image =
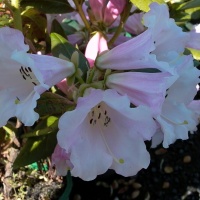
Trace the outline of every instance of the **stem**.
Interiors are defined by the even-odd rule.
[[[13,13],[14,24],[14,28],[19,30],[22,31],[22,21],[21,17],[20,4],[20,0],[11,0],[12,11]]]
[[[82,8],[82,6],[83,5],[79,4],[78,0],[73,0],[74,3],[79,14],[85,25],[89,32],[92,32],[92,30],[88,21],[86,18]]]
[[[108,43],[108,45],[109,47],[113,45],[113,44],[120,34],[121,33],[125,23],[129,16],[130,11],[132,6],[132,3],[128,2],[126,6],[121,15],[120,23],[118,27],[113,36]]]

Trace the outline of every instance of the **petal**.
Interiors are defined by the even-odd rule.
[[[151,108],[154,114],[157,114],[161,112],[161,108],[163,103],[164,102],[166,93],[168,79],[171,75],[168,73],[150,73],[130,72],[127,72],[123,73],[118,73],[109,75],[106,80],[106,85],[110,88],[114,89],[122,95],[127,94],[133,104],[137,106],[141,105],[145,105]]]
[[[95,179],[97,175],[105,173],[111,165],[112,163],[112,158],[108,153],[105,145],[102,139],[101,134],[101,130],[96,128],[96,127],[89,126],[89,122],[84,121],[85,126],[81,128],[81,136],[71,148],[71,153],[70,160],[72,163],[74,167],[71,172],[73,176],[79,177],[87,181]],[[88,125],[87,127],[86,125],[87,123]]]
[[[179,77],[173,84],[169,89],[167,92],[168,95],[167,98],[173,101],[188,104],[194,99],[194,97],[196,94],[197,93],[196,86],[199,82],[200,70],[199,70],[193,65],[193,61],[192,57],[187,57],[191,59],[185,60],[188,62],[184,62],[182,66],[183,66],[182,69],[180,65],[180,69],[176,71],[179,73]],[[178,94],[177,92],[178,90]]]
[[[70,161],[69,159],[70,155],[71,154],[67,154],[64,149],[63,149],[58,145],[56,145],[56,146],[53,153],[51,158],[52,160],[52,166],[55,165],[56,167],[56,169],[57,175],[62,176],[66,176],[68,171],[68,170],[73,168],[73,166]]]
[[[1,55],[5,53],[6,52],[8,53],[14,51],[14,50],[27,52],[29,49],[28,45],[25,45],[24,42],[24,37],[21,31],[7,27],[2,27],[4,28],[0,28],[0,48],[4,50],[2,52],[1,50]]]
[[[113,123],[112,131],[108,133],[109,132],[105,133],[105,137],[108,144],[108,145],[112,151],[115,156],[120,159],[123,159],[124,163],[119,163],[115,161],[113,161],[112,165],[110,168],[115,170],[116,172],[117,173],[126,177],[136,175],[140,169],[141,170],[143,168],[147,168],[150,163],[150,156],[146,149],[146,145],[145,145],[144,141],[140,135],[135,134],[130,137],[128,134],[124,134],[124,133],[123,129],[120,130],[118,126],[116,127],[115,128]]]
[[[41,55],[29,54],[30,58],[32,58],[34,62],[34,66],[39,70],[43,77],[44,83],[46,84],[50,87],[56,84],[65,78],[72,75],[75,71],[75,68],[73,63],[68,61],[57,58],[52,56]]]
[[[107,0],[89,0],[89,4],[97,21],[103,21],[103,12],[106,6],[107,2]]]
[[[152,139],[151,138],[153,134],[154,134],[157,127],[152,117],[151,110],[144,106],[140,106],[136,108],[130,108],[130,102],[129,98],[125,95],[124,96],[120,96],[115,90],[106,90],[105,92],[103,101],[105,102],[106,109],[108,113],[110,113],[112,120],[114,120],[115,124],[119,124],[121,126],[126,129],[127,134],[131,134],[131,135],[135,132],[140,135],[146,140]],[[144,126],[145,123],[145,128]]]
[[[114,69],[118,70],[133,69],[138,63],[138,61],[143,61],[148,59],[149,54],[153,49],[154,51],[154,44],[151,37],[151,33],[147,31],[145,31],[145,32],[130,40],[116,47],[109,51],[99,55],[97,58],[95,63],[97,67],[101,68],[102,69]]]
[[[126,31],[134,35],[138,35],[144,31],[145,31],[145,28],[143,24],[142,25],[142,20],[144,13],[136,13],[128,17],[127,21],[126,22],[124,27]]]
[[[103,18],[104,23],[108,26],[110,26],[114,21],[121,13],[123,11],[126,4],[126,0],[109,0],[106,7],[104,11],[104,20]]]
[[[184,140],[188,139],[188,131],[192,131],[196,130],[197,123],[196,118],[196,116],[194,112],[186,107],[183,103],[177,103],[172,101],[166,100],[163,106],[162,112],[161,116],[157,117],[156,119],[158,123],[159,123],[164,134],[163,146],[166,148],[171,144],[175,142],[176,139],[180,139]]]
[[[143,18],[144,22],[144,25],[149,28],[148,29],[152,31],[152,35],[155,42],[156,49],[152,52],[156,55],[158,60],[162,60],[163,55],[165,57],[166,52],[174,51],[178,53],[183,53],[184,49],[189,38],[187,33],[184,33],[181,28],[177,26],[174,20],[174,19],[169,18],[169,13],[167,5],[163,4],[152,3],[150,6],[150,11],[145,14]]]
[[[107,43],[106,39],[100,34],[102,33],[97,32],[89,41],[86,48],[85,52],[85,56],[88,60],[90,64],[90,67],[93,67],[94,65],[95,60],[98,54],[106,50],[108,50]]]

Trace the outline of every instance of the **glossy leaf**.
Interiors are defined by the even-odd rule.
[[[67,0],[22,0],[20,4],[22,5],[20,6],[32,6],[41,11],[42,12],[52,14],[57,14],[73,12],[74,10],[70,5]]]
[[[149,11],[150,7],[149,9],[149,5],[153,2],[156,2],[161,4],[166,2],[162,1],[164,0],[138,0],[140,1],[136,0],[130,0],[133,4],[141,10],[146,12]]]
[[[37,106],[35,109],[36,112],[39,113],[40,117],[48,115],[61,115],[68,110],[70,110],[74,108],[74,106],[70,101],[63,97],[57,94],[55,94],[50,92],[46,92],[42,94],[40,98],[37,102]]]
[[[200,7],[200,1],[198,0],[191,0],[193,1],[189,1],[185,3],[180,6],[180,9],[183,10],[187,9]]]
[[[24,167],[25,166],[46,158],[52,154],[57,143],[56,135],[58,130],[58,125],[57,127],[58,119],[58,118],[52,116],[48,118],[47,118],[40,123],[36,127],[33,132],[22,135],[24,136],[22,137],[29,136],[25,144],[22,148],[19,154],[14,162],[13,167],[14,168]],[[45,133],[46,131],[46,135],[42,136],[37,136],[41,134],[41,132]]]
[[[79,57],[78,64],[78,68],[80,68],[83,73],[83,76],[85,76],[89,68],[89,64],[87,60],[84,55],[83,55],[81,51],[80,51],[71,44],[63,37],[60,35],[56,33],[51,33],[50,38],[51,36],[51,44],[52,54],[57,57],[61,56],[59,55],[64,55],[66,57],[70,60],[71,60],[72,55],[75,51],[78,52]]]

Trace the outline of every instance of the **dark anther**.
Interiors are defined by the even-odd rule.
[[[101,116],[101,112],[100,114],[99,112],[98,118],[99,120]]]
[[[36,86],[37,84],[35,82],[31,82]]]

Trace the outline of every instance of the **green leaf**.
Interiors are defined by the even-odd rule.
[[[38,39],[45,38],[46,34],[45,30],[47,25],[47,21],[45,16],[43,15],[37,10],[33,8],[29,8],[22,12],[23,28],[23,32],[24,32],[26,37],[33,41],[37,38]]]
[[[51,44],[52,54],[57,57],[61,56],[59,55],[64,55],[66,57],[70,60],[71,60],[72,55],[75,51],[78,52],[79,57],[78,64],[78,68],[80,68],[83,73],[83,77],[85,77],[89,68],[89,64],[87,60],[84,55],[83,55],[81,51],[80,51],[71,44],[63,37],[60,35],[56,33],[51,33],[50,38],[51,36]]]
[[[34,131],[27,133],[21,136],[22,138],[35,137],[47,135],[52,134],[52,132],[57,131],[58,129],[58,118],[54,116],[51,116],[47,118],[38,124],[34,130]]]
[[[51,29],[51,33],[54,32],[59,34],[65,38],[66,36],[65,32],[60,23],[55,19],[52,21]]]
[[[24,134],[23,137],[28,136],[29,136],[25,144],[22,148],[19,154],[14,162],[13,167],[14,168],[24,167],[25,166],[46,158],[52,154],[57,143],[56,135],[57,135],[58,128],[57,123],[58,125],[58,118],[52,116],[47,118],[37,125],[33,132]],[[38,136],[43,130],[44,134],[46,130],[46,135],[44,136]],[[37,132],[37,135],[32,134]]]
[[[39,117],[50,115],[61,115],[67,111],[73,109],[75,105],[73,105],[70,101],[63,97],[57,94],[55,94],[50,92],[46,92],[42,94],[40,98],[37,102],[37,106],[35,109],[35,111],[41,116]]]
[[[74,20],[64,19],[62,22],[62,26],[64,30],[67,35],[74,34],[79,28],[79,27],[78,23]]]
[[[194,58],[194,59],[199,60],[200,60],[200,50],[192,49],[193,48],[188,48],[192,54]]]
[[[39,137],[28,138],[28,139],[24,146],[21,150],[19,154],[14,162],[13,167],[14,169],[25,166],[46,158],[49,156],[51,156],[53,152],[57,142],[56,137],[56,132],[53,134],[51,134],[47,136]]]
[[[133,4],[141,10],[146,12],[149,11],[150,7],[149,9],[149,5],[153,2],[156,2],[161,4],[166,2],[163,1],[165,0],[130,0]]]
[[[200,7],[200,1],[198,0],[191,0],[191,1],[184,3],[180,6],[180,9],[183,10],[187,9]]]
[[[70,5],[67,0],[22,0],[20,4],[22,5],[20,6],[32,6],[36,8],[42,12],[52,14],[57,14],[73,12],[74,10]]]

